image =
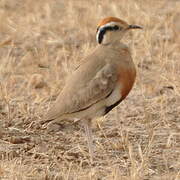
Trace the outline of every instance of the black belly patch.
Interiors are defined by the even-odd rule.
[[[105,109],[105,114],[104,115],[111,111],[111,110],[119,104],[122,100],[120,98],[120,100],[110,106],[107,106]]]

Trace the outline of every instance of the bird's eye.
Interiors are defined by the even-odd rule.
[[[120,29],[118,25],[116,25],[112,28],[115,30],[119,30]]]

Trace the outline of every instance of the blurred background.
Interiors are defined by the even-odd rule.
[[[65,1],[59,0],[0,0],[0,7],[0,160],[0,177],[7,179],[109,179],[138,180],[147,179],[158,180],[162,179],[173,180],[179,180],[180,164],[180,151],[179,147],[180,139],[180,83],[179,79],[180,75],[180,0],[174,0],[120,0],[88,0],[69,0]],[[80,125],[63,123],[61,129],[55,126],[48,130],[41,127],[39,122],[62,88],[68,75],[74,70],[82,59],[95,48],[97,43],[95,38],[97,25],[100,20],[108,16],[113,16],[123,19],[129,23],[144,26],[142,31],[133,31],[126,35],[122,41],[129,46],[138,72],[135,86],[126,100],[106,117],[94,122],[94,134],[95,138],[97,163],[94,167],[90,166],[86,142],[83,135],[83,130]]]

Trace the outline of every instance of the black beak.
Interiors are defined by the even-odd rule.
[[[130,25],[129,24],[128,29],[144,29],[140,26],[136,25]]]

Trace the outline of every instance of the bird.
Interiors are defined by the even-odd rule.
[[[44,119],[43,123],[56,122],[67,119],[78,119],[84,125],[91,162],[93,162],[94,156],[94,148],[93,144],[91,123],[93,119],[103,116],[110,112],[115,107],[120,104],[130,92],[136,79],[136,69],[131,56],[130,50],[125,44],[121,42],[122,37],[131,29],[142,29],[141,26],[129,24],[125,21],[116,17],[106,17],[100,21],[97,27],[96,35],[97,45],[92,52],[87,55],[81,62],[80,64],[67,79],[65,84],[52,107],[48,111]]]

